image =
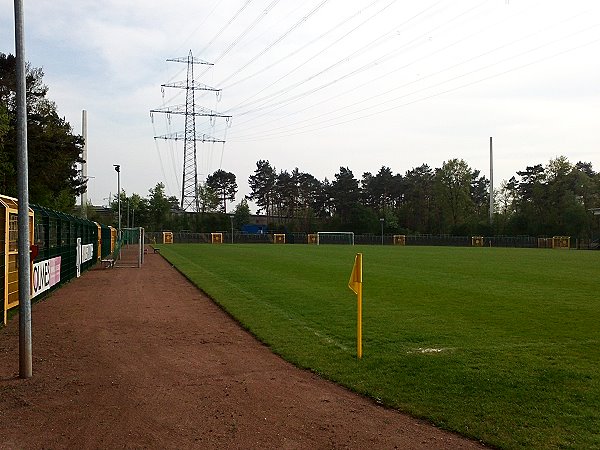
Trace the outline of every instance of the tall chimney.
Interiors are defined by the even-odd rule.
[[[87,114],[86,110],[82,110],[82,136],[84,140],[83,152],[82,157],[84,161],[81,168],[82,170],[82,177],[87,186],[88,177],[87,176],[87,151],[88,147],[87,132]],[[86,209],[87,205],[87,190],[81,194],[81,214],[83,218],[87,218],[87,213]]]
[[[493,222],[494,210],[494,186],[493,179],[494,181],[493,174],[493,156],[492,137],[490,137],[490,175],[489,198],[489,218],[490,226]]]

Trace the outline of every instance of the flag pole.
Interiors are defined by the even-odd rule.
[[[357,358],[360,359],[362,358],[362,282],[358,285],[357,304]],[[362,258],[360,259],[361,269],[361,275],[362,273]]]
[[[362,253],[356,253],[355,260],[348,286],[357,296],[357,358],[362,359]]]

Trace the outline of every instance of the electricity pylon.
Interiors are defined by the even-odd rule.
[[[163,113],[168,115],[175,114],[185,115],[185,131],[172,133],[153,137],[157,139],[166,139],[179,140],[183,139],[184,143],[183,174],[181,204],[181,208],[184,212],[191,206],[195,212],[199,212],[199,198],[197,162],[197,149],[196,142],[225,142],[224,140],[220,140],[206,134],[196,135],[196,116],[209,117],[212,122],[216,117],[222,117],[229,121],[231,116],[220,114],[215,111],[195,105],[195,91],[199,90],[206,91],[213,91],[220,95],[220,90],[195,81],[193,68],[195,64],[210,65],[214,64],[193,57],[191,49],[187,57],[173,58],[166,61],[187,63],[187,80],[163,84],[161,88],[177,88],[186,90],[186,101],[184,105],[168,106],[151,110],[150,113]]]

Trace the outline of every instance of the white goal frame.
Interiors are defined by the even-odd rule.
[[[321,231],[316,233],[317,237],[316,244],[320,246],[321,235],[331,235],[335,234],[340,235],[346,235],[350,236],[350,245],[354,245],[355,241],[354,240],[354,232],[332,231]]]

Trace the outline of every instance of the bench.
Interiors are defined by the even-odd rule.
[[[103,268],[111,268],[113,267],[115,262],[114,259],[102,259],[101,262],[103,266]]]

